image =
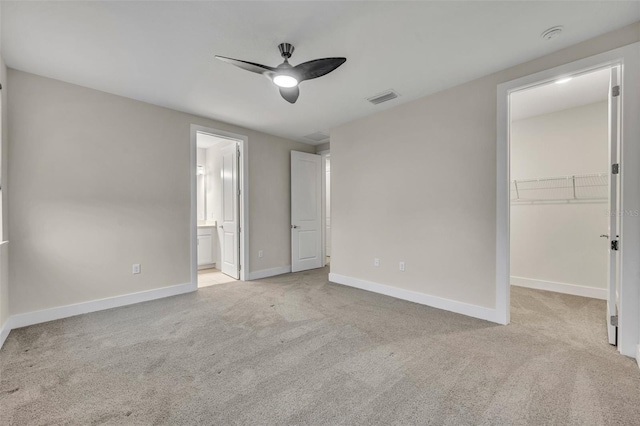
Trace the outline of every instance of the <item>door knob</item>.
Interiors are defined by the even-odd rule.
[[[299,227],[296,225],[291,225],[292,230],[293,229],[297,229]]]

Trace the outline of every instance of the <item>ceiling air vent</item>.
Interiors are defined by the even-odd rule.
[[[366,99],[371,103],[375,105],[394,99],[398,97],[399,96],[396,92],[392,90],[389,90],[369,98]]]
[[[318,142],[322,142],[329,139],[329,135],[326,134],[322,132],[317,132],[304,136],[304,138],[317,143]]]

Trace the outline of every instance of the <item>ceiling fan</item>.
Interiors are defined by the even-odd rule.
[[[271,80],[275,85],[279,86],[281,96],[287,101],[293,104],[298,99],[299,93],[299,84],[303,81],[317,78],[325,75],[333,71],[345,62],[346,58],[341,57],[317,59],[293,66],[288,61],[294,50],[294,46],[288,43],[282,43],[277,47],[285,61],[275,68],[255,63],[215,55],[217,59],[227,62],[245,70],[264,75]]]

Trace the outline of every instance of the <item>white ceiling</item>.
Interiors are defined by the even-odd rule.
[[[424,96],[537,57],[640,20],[640,2],[521,2],[476,1],[462,2],[112,2],[2,2],[2,50],[7,66],[41,75],[298,140],[309,142],[302,136],[319,131],[327,131],[340,124]],[[345,56],[348,61],[331,75],[302,83],[299,101],[292,105],[281,99],[275,86],[266,79],[214,59],[216,54],[274,66],[282,62],[276,47],[281,42],[291,42],[296,49],[291,60],[293,64],[329,56]],[[391,88],[402,94],[399,98],[375,107],[364,99]],[[542,31],[557,24],[566,27],[562,36],[546,42],[539,37]]]
[[[197,148],[207,149],[218,145],[223,144],[233,143],[233,141],[229,139],[216,136],[204,133],[197,133],[196,138],[196,144]]]
[[[607,100],[609,91],[610,69],[605,69],[575,77],[569,81],[561,84],[551,83],[516,92],[511,95],[510,104],[510,116],[513,121],[589,104]]]

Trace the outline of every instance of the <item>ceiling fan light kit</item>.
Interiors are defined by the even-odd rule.
[[[294,87],[298,85],[298,81],[295,77],[287,75],[281,74],[280,74],[273,77],[273,81],[277,86],[285,88],[289,88]]]
[[[290,65],[288,60],[292,55],[295,47],[289,43],[281,43],[278,47],[281,55],[284,59],[284,62],[275,68],[255,63],[215,55],[216,58],[229,63],[245,70],[264,75],[272,81],[279,88],[281,96],[287,101],[293,104],[298,99],[299,93],[299,85],[302,81],[314,79],[330,73],[344,63],[347,59],[340,57],[319,59],[310,61],[294,66]]]

